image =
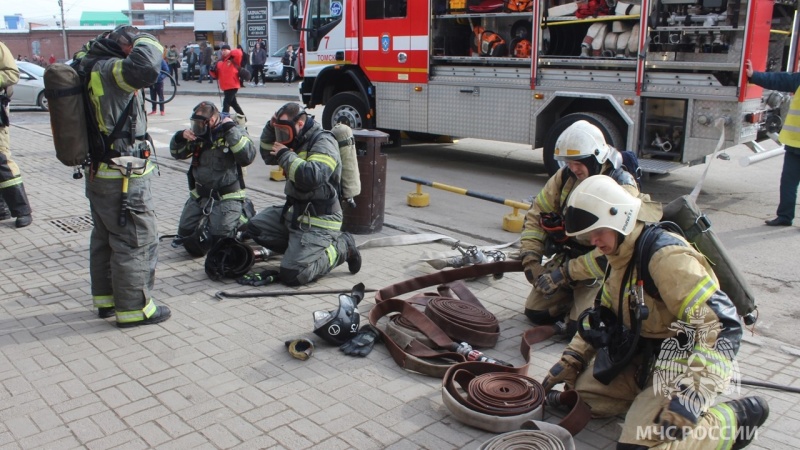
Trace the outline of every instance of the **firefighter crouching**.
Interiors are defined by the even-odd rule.
[[[355,275],[361,268],[361,257],[351,234],[341,231],[343,215],[340,199],[342,176],[342,165],[338,143],[332,134],[325,131],[298,103],[288,103],[281,107],[264,127],[261,137],[261,155],[267,165],[279,165],[286,174],[285,188],[286,204],[267,207],[249,221],[244,234],[268,249],[283,254],[279,271],[265,271],[249,274],[238,280],[241,284],[260,285],[278,281],[290,286],[304,285],[325,275],[340,264],[347,262],[349,271]]]
[[[242,167],[252,163],[256,154],[256,148],[244,128],[240,126],[226,113],[221,113],[212,102],[202,102],[193,109],[190,121],[191,127],[175,133],[170,143],[170,152],[175,159],[192,159],[188,173],[190,196],[185,205],[180,220],[175,245],[183,245],[192,256],[204,256],[215,242],[226,237],[233,237],[239,227],[248,221],[244,211],[246,196]]]
[[[569,237],[564,234],[563,228],[562,211],[571,192],[584,180],[592,175],[605,174],[610,176],[633,195],[638,195],[639,191],[633,176],[625,170],[620,153],[605,142],[602,132],[595,126],[582,120],[571,124],[558,138],[554,152],[555,159],[566,162],[567,166],[561,169],[549,179],[528,210],[521,236],[521,257],[527,279],[534,287],[529,294],[525,307],[525,315],[536,324],[558,323],[562,334],[569,336],[575,333],[577,316],[584,310],[591,307],[599,288],[598,280],[602,278],[606,267],[606,258],[581,237]],[[543,264],[543,257],[550,258],[548,264]]]
[[[740,345],[742,328],[732,301],[720,290],[716,276],[704,256],[693,248],[683,237],[655,226],[645,226],[640,217],[641,200],[632,196],[609,177],[593,176],[582,182],[568,199],[565,214],[565,231],[568,236],[584,235],[608,260],[608,269],[600,298],[595,306],[581,315],[578,332],[543,381],[549,402],[558,406],[558,395],[552,388],[563,381],[567,389],[575,389],[590,406],[594,417],[605,417],[627,413],[617,449],[665,448],[676,449],[736,449],[745,447],[753,437],[753,430],[764,423],[769,413],[768,405],[762,397],[748,397],[712,406],[717,395],[728,392],[737,367],[734,359]]]

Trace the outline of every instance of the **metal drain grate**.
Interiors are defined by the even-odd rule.
[[[86,215],[84,216],[77,216],[60,219],[51,220],[50,223],[66,234],[74,234],[93,229],[93,221],[91,215]]]

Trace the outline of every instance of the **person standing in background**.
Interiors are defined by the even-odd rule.
[[[206,79],[206,76],[211,84],[213,81],[209,73],[209,71],[212,61],[212,57],[213,51],[207,42],[200,43],[200,58],[199,56],[200,72],[199,77],[197,82],[200,83]]]
[[[168,71],[175,80],[176,86],[179,86],[179,74],[178,74],[180,66],[180,55],[176,48],[174,44],[170,46],[170,47],[166,54],[166,61],[168,65],[169,69]]]
[[[158,105],[162,116],[165,115],[164,98],[164,80],[169,72],[169,66],[162,58],[161,65],[161,71],[158,77],[157,82],[149,87],[150,98],[152,105],[152,109],[149,115],[155,115]]]
[[[236,94],[241,86],[239,75],[239,69],[241,66],[242,56],[242,52],[239,48],[232,50],[229,45],[225,44],[221,46],[221,53],[220,60],[216,62],[210,72],[212,76],[218,80],[220,90],[224,93],[222,112],[227,114],[231,107],[239,114],[243,116],[245,115],[236,98]]]
[[[292,83],[294,79],[294,63],[296,59],[296,55],[294,52],[292,45],[288,45],[282,59],[282,63],[284,67],[284,85],[288,85]]]
[[[265,63],[267,58],[267,54],[264,42],[259,40],[256,44],[252,53],[251,63],[253,70],[252,86],[263,85],[266,80],[263,72]],[[260,77],[261,81],[259,84],[259,78]]]
[[[11,159],[8,108],[8,104],[13,93],[13,85],[17,84],[20,73],[12,54],[2,41],[0,44],[0,220],[5,220],[16,216],[15,226],[19,228],[26,227],[32,223],[31,208],[23,184],[20,170],[16,163]]]
[[[746,60],[746,74],[748,81],[764,88],[784,92],[794,93],[784,125],[779,133],[779,140],[785,147],[784,161],[780,181],[780,190],[779,203],[776,213],[776,218],[764,221],[767,226],[791,226],[795,215],[798,185],[800,184],[800,94],[800,73],[776,72],[754,72],[751,61]]]

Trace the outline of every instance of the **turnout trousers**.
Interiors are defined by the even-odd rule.
[[[132,175],[129,180],[128,195],[128,208],[125,225],[120,225],[122,182],[122,174],[103,163],[95,175],[86,177],[86,196],[89,201],[94,225],[90,240],[90,265],[91,289],[95,308],[115,306],[117,322],[122,323],[142,321],[156,313],[156,305],[150,294],[154,284],[158,253],[157,224],[150,184],[154,163],[148,162],[144,175]]]
[[[636,444],[658,450],[699,450],[730,449],[735,439],[736,421],[734,411],[725,404],[716,404],[701,415],[691,434],[679,441],[663,436],[659,427],[655,427],[654,420],[667,400],[664,395],[654,390],[651,373],[651,378],[643,389],[639,389],[635,380],[636,371],[638,367],[634,360],[606,386],[592,376],[594,368],[594,360],[578,377],[575,388],[591,409],[593,418],[607,417],[626,414],[619,443]]]
[[[297,229],[290,228],[291,209],[288,209],[282,219],[283,206],[271,206],[260,212],[248,222],[248,232],[257,243],[273,251],[284,254],[280,267],[280,276],[283,283],[290,286],[303,285],[315,280],[327,274],[335,267],[343,263],[347,254],[346,240],[340,238],[342,216],[341,212],[328,216],[309,218],[305,216],[300,217]],[[323,226],[310,225],[308,221],[313,221]],[[326,222],[332,228],[324,228]]]
[[[32,211],[25,191],[19,167],[11,158],[10,145],[10,135],[8,127],[0,127],[0,202],[6,204],[11,213],[12,217],[16,217],[30,215]],[[0,203],[0,210],[3,210],[2,206]]]

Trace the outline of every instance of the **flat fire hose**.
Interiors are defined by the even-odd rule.
[[[521,429],[501,434],[488,440],[481,445],[477,450],[515,450],[523,448],[530,450],[575,450],[575,445],[571,434],[563,428],[557,425],[546,422],[537,421],[531,421],[524,422]]]
[[[424,313],[451,338],[458,342],[467,342],[476,348],[490,348],[495,346],[500,335],[499,323],[494,315],[486,309],[461,280],[444,285],[440,285],[437,289],[440,295],[423,294],[407,300],[412,303],[425,306]]]
[[[542,419],[543,414],[544,390],[540,383],[527,375],[530,366],[512,367],[482,362],[469,361],[461,354],[450,350],[458,345],[437,324],[413,305],[414,297],[408,301],[394,297],[434,285],[499,273],[522,271],[521,261],[504,261],[443,271],[407,280],[379,290],[375,297],[376,305],[369,313],[370,323],[378,329],[392,357],[401,368],[443,378],[443,402],[457,419],[474,427],[494,432],[504,432],[519,429],[525,421]],[[572,411],[559,424],[574,435],[586,426],[591,417],[588,405],[581,401],[577,392],[569,391],[561,395],[560,402],[572,407]],[[395,333],[389,333],[377,324],[381,319],[398,313],[434,344],[434,349],[412,337],[402,338]],[[553,336],[555,328],[548,326],[534,328],[525,333],[520,349],[528,351],[522,354],[528,361],[530,346]]]
[[[370,311],[369,317],[370,323],[378,329],[392,357],[400,367],[430,376],[442,377],[451,364],[466,361],[466,357],[452,350],[459,345],[450,337],[432,320],[411,303],[394,297],[436,285],[498,273],[523,271],[521,261],[504,261],[494,263],[473,265],[457,269],[447,270],[403,281],[380,290],[375,295],[376,306]],[[395,333],[389,334],[377,323],[382,318],[396,313],[400,314],[429,339],[437,349],[432,348],[413,338],[404,338]]]

